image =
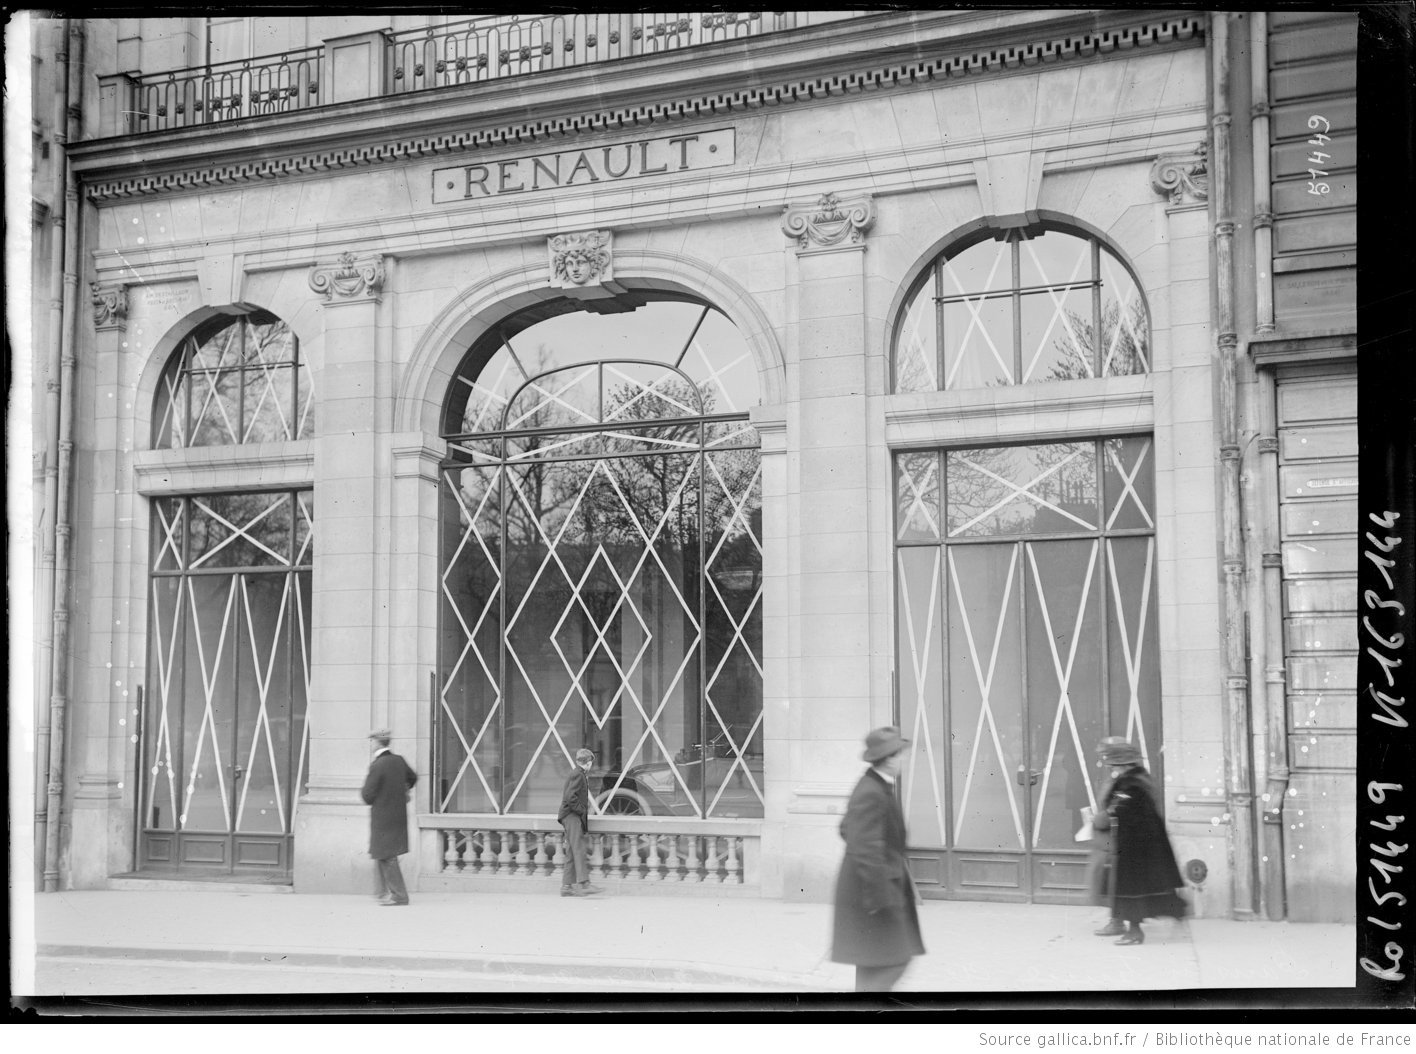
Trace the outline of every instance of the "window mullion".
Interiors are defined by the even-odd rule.
[[[943,262],[941,258],[935,261],[933,278],[935,289],[934,303],[936,318],[936,366],[937,390],[943,390],[947,387],[946,380],[946,369],[947,357],[946,348],[945,309],[942,301],[943,291]]]
[[[1021,334],[1022,324],[1021,291],[1020,239],[1010,239],[1011,274],[1013,317],[1013,373],[1012,384],[1020,384],[1024,382],[1022,370],[1022,347]]]
[[[1093,377],[1101,377],[1104,367],[1104,350],[1105,336],[1101,311],[1100,266],[1100,243],[1094,239],[1089,242],[1091,270],[1093,280],[1092,293],[1093,337],[1092,341]]]

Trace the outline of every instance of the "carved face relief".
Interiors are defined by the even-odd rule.
[[[576,284],[583,284],[591,278],[595,272],[594,262],[584,250],[569,250],[563,257],[563,266],[567,277]]]
[[[610,236],[607,232],[583,232],[556,236],[549,240],[549,249],[553,284],[563,287],[591,285],[608,281],[612,276],[612,252]]]

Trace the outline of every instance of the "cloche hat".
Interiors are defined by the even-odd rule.
[[[899,729],[894,726],[887,726],[870,731],[865,739],[866,748],[862,756],[863,761],[872,763],[898,753],[906,747],[910,741],[902,738]]]
[[[1098,745],[1097,752],[1102,761],[1108,765],[1121,766],[1128,766],[1141,764],[1143,760],[1140,749],[1123,737],[1112,736],[1104,738]]]

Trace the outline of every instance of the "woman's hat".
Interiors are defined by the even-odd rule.
[[[1104,763],[1115,766],[1127,766],[1141,764],[1143,759],[1140,749],[1123,737],[1113,736],[1104,738],[1098,745],[1097,750],[1099,756]]]
[[[870,731],[865,740],[866,748],[862,756],[863,761],[872,763],[898,753],[908,745],[909,741],[902,738],[898,728],[893,726],[887,726]]]
[[[577,764],[584,761],[593,761],[595,756],[591,750],[584,748],[580,748],[575,755],[575,760]]]

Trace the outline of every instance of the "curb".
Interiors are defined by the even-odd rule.
[[[589,983],[674,989],[689,986],[742,990],[746,987],[787,992],[833,992],[839,989],[818,976],[744,969],[702,967],[677,961],[646,963],[607,959],[586,960],[569,958],[551,961],[503,956],[495,959],[477,956],[304,950],[280,952],[253,949],[168,946],[160,948],[106,945],[37,944],[35,958],[65,958],[194,963],[206,962],[232,965],[365,970],[405,970],[411,972],[455,972],[506,979],[580,980]]]

